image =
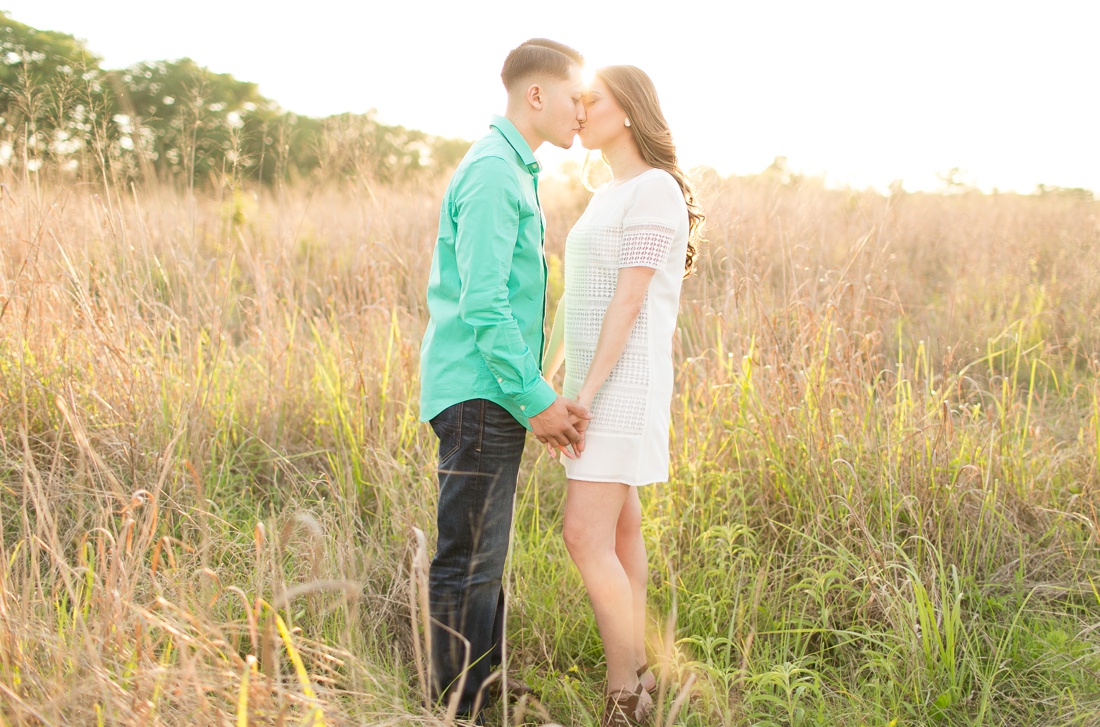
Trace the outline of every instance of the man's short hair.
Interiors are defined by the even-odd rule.
[[[546,74],[562,80],[568,78],[571,65],[583,66],[584,57],[577,51],[568,46],[548,39],[537,38],[526,41],[509,53],[504,63],[501,75],[505,88],[511,91],[517,84],[534,75]]]

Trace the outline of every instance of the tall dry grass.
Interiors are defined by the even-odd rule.
[[[904,195],[887,197],[764,176],[699,179],[710,222],[702,269],[685,287],[679,337],[671,483],[645,491],[646,537],[652,551],[653,655],[662,662],[663,713],[679,724],[1095,724],[1100,702],[1097,457],[1100,453],[1099,204],[1073,195]],[[359,185],[250,191],[228,187],[193,197],[167,189],[44,183],[8,178],[0,208],[0,528],[0,720],[5,724],[440,724],[446,715],[424,705],[414,573],[418,530],[434,529],[434,438],[417,420],[417,354],[426,314],[423,297],[443,182],[402,189]],[[546,711],[526,710],[535,723],[591,724],[599,706],[600,648],[579,581],[559,540],[562,474],[531,447],[522,472],[510,576],[512,668],[539,687]],[[586,201],[575,182],[547,179],[548,247],[557,276],[565,232]]]

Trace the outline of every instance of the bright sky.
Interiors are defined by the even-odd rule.
[[[141,61],[190,57],[213,70],[258,83],[261,92],[289,110],[315,116],[377,108],[380,119],[439,135],[478,138],[506,102],[498,73],[507,51],[529,37],[548,37],[572,45],[587,56],[590,67],[618,63],[637,64],[654,78],[684,166],[707,164],[726,174],[758,172],[782,154],[797,171],[825,175],[828,183],[883,187],[900,178],[908,189],[936,189],[938,173],[961,167],[962,178],[985,188],[1030,192],[1039,184],[1100,189],[1100,3],[1096,0],[923,0],[916,2],[841,0],[624,1],[430,0],[399,2],[316,0],[300,3],[217,0],[135,4],[118,0],[0,0],[0,5],[21,22],[82,37],[109,69]],[[545,164],[583,156],[578,143],[570,154],[539,150]]]

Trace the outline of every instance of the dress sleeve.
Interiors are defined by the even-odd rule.
[[[624,212],[622,245],[620,249],[619,268],[641,266],[661,269],[666,264],[671,246],[677,231],[687,221],[687,211],[682,193],[674,178],[666,173],[647,173],[647,179],[639,179]]]

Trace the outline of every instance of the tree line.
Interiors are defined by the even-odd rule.
[[[434,175],[455,165],[469,147],[468,141],[436,137],[414,129],[379,123],[373,112],[314,118],[285,111],[258,92],[258,85],[207,69],[188,58],[143,62],[118,71],[101,68],[101,59],[70,34],[31,28],[0,11],[0,167],[35,173],[46,170],[83,179],[107,177],[114,181],[153,178],[198,186],[228,178],[278,185],[302,179],[354,177],[374,182],[391,183]]]

